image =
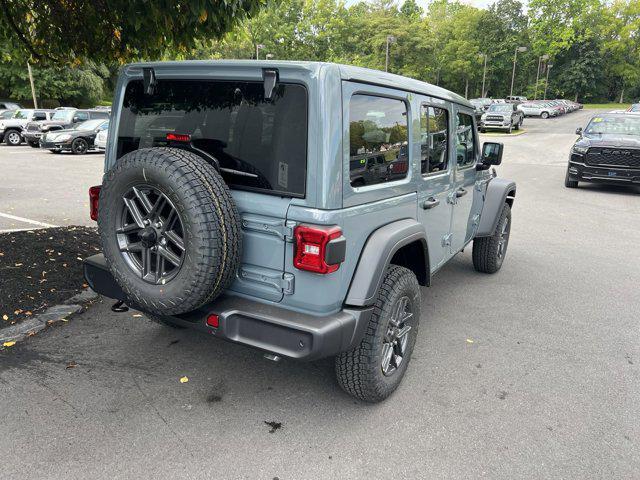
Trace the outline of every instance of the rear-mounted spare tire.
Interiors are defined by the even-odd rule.
[[[120,158],[115,167],[105,174],[101,191],[98,224],[104,254],[112,274],[129,299],[130,305],[151,313],[173,315],[192,311],[216,298],[230,285],[235,276],[241,256],[241,227],[238,211],[228,188],[214,167],[196,154],[185,150],[170,148],[150,148],[133,151]]]

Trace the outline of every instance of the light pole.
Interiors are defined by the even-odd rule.
[[[259,58],[259,50],[265,48],[265,45],[261,44],[256,44],[256,60],[260,59]]]
[[[487,60],[488,55],[484,53],[479,53],[479,57],[484,59],[483,75],[482,82],[482,86],[481,97],[484,98],[485,96],[485,82],[486,78]]]
[[[385,72],[388,72],[389,62],[389,56],[390,44],[396,42],[396,37],[392,35],[388,35],[386,41],[386,51],[385,68]]]
[[[552,64],[548,64],[547,67],[546,79],[544,93],[544,100],[546,100],[548,83],[550,69],[554,66]]]
[[[534,98],[534,100],[537,100],[537,94],[538,88],[539,78],[541,63],[543,60],[545,61],[549,59],[549,56],[550,55],[546,54],[539,57],[539,61],[538,66],[536,80]]]
[[[517,58],[517,53],[519,52],[523,52],[527,51],[527,47],[523,46],[520,46],[515,48],[514,55],[513,64],[512,75],[510,92],[510,96],[513,96],[513,91],[515,75],[515,71]]]

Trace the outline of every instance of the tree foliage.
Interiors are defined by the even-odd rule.
[[[101,89],[110,92],[116,65],[127,60],[244,58],[271,57],[276,59],[330,61],[384,70],[387,39],[391,35],[389,71],[434,83],[470,97],[482,95],[483,59],[487,58],[485,89],[489,96],[502,97],[509,95],[514,53],[519,46],[528,50],[518,53],[513,93],[541,98],[546,88],[549,98],[564,97],[588,101],[636,99],[640,93],[640,0],[497,0],[486,9],[478,9],[461,0],[431,0],[424,9],[414,0],[371,0],[346,4],[344,0],[190,0],[178,3],[155,0],[112,1],[96,1],[60,0],[37,2],[31,0],[0,0],[0,9],[11,12],[0,23],[0,34],[12,40],[3,47],[11,62],[0,65],[0,93],[14,94],[7,86],[15,81],[19,99],[29,88],[24,80],[27,45],[19,41],[7,18],[15,18],[20,31],[27,32],[33,59],[59,58],[78,67],[76,73],[36,66],[38,90],[62,100],[65,81],[74,95],[97,96]],[[113,65],[106,77],[99,73],[102,64]],[[82,95],[75,86],[84,84]]]
[[[193,48],[198,40],[219,37],[225,33],[239,21],[256,12],[265,0],[188,0],[177,2],[162,0],[45,0],[0,0],[0,36],[35,61],[54,61],[59,64],[74,65],[85,59],[106,63],[126,61],[133,58],[157,58],[168,48],[180,53]]]

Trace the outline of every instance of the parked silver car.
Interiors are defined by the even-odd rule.
[[[519,108],[523,113],[526,117],[536,117],[547,118],[552,115],[552,111],[551,107],[547,104],[541,103],[527,102],[519,105]]]

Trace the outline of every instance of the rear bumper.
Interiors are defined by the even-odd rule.
[[[614,184],[621,184],[640,185],[640,169],[610,167],[602,166],[590,166],[583,163],[583,157],[572,153],[569,161],[568,170],[570,179],[585,182],[605,183]]]
[[[317,316],[301,313],[235,296],[223,295],[210,304],[206,305],[195,311],[177,316],[166,316],[162,318],[169,322],[206,333],[225,340],[242,344],[282,356],[300,360],[312,360],[332,356],[357,346],[361,340],[372,313],[373,307],[344,309],[334,314],[326,316]],[[104,256],[100,254],[84,259],[84,277],[94,291],[105,296],[128,303],[126,296],[114,280],[107,266]],[[206,320],[211,313],[219,316],[219,328],[213,328],[207,325]]]

